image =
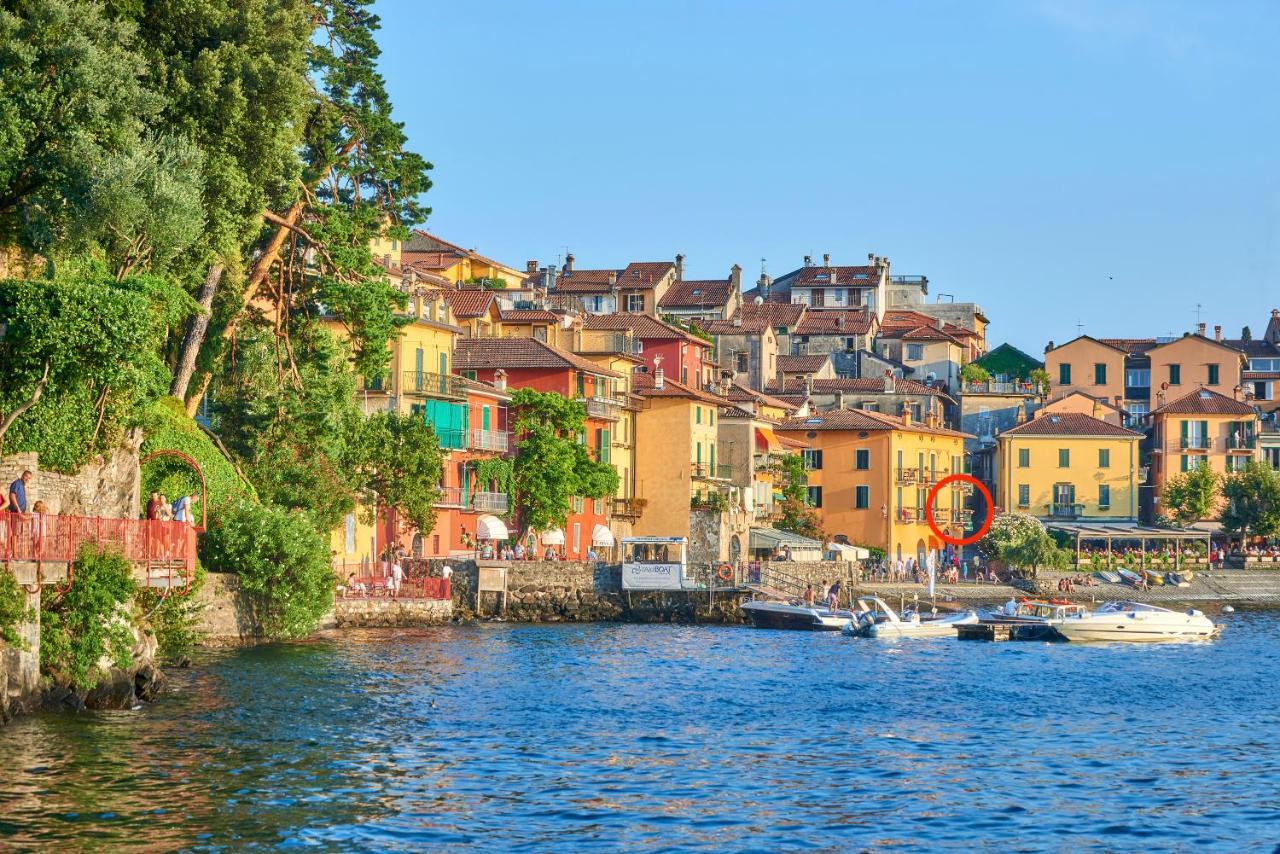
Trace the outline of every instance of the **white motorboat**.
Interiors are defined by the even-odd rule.
[[[1054,628],[1070,642],[1104,641],[1153,642],[1208,639],[1217,635],[1221,629],[1199,610],[1175,611],[1143,603],[1131,602],[1111,602],[1103,605],[1094,611],[1055,622]]]
[[[844,631],[848,634],[870,637],[954,637],[956,625],[977,623],[979,618],[976,612],[970,611],[923,619],[919,611],[906,611],[900,616],[890,606],[877,596],[865,596],[857,600],[858,612],[851,625]]]
[[[839,631],[854,618],[853,611],[841,609],[830,609],[824,606],[813,606],[763,600],[753,600],[743,603],[740,607],[755,627],[764,628],[821,631]]]

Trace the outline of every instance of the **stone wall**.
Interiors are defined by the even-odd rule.
[[[235,574],[211,573],[206,574],[204,582],[196,594],[197,616],[194,628],[201,635],[202,643],[211,646],[232,646],[254,643],[263,640],[265,636],[261,626],[255,619],[247,598],[240,590],[239,578]]]
[[[361,598],[343,599],[335,600],[334,622],[335,628],[354,627],[400,627],[442,624],[450,620],[453,612],[452,602],[447,600],[372,598]]]
[[[142,432],[135,430],[126,435],[120,447],[108,455],[95,458],[75,474],[69,475],[40,470],[38,454],[27,452],[10,455],[0,460],[0,482],[4,489],[25,470],[32,470],[33,478],[28,488],[28,508],[37,500],[45,501],[47,513],[59,515],[97,516],[115,518],[137,518],[140,507],[140,483],[139,450],[142,438]]]
[[[761,561],[762,577],[767,578],[770,569],[774,569],[780,574],[798,579],[799,583],[812,583],[816,590],[820,584],[829,585],[838,579],[843,586],[847,587],[856,580],[857,564],[845,561]]]
[[[0,640],[0,723],[7,721],[14,714],[30,707],[37,697],[40,677],[39,668],[39,643],[40,625],[39,620],[41,593],[27,593],[27,606],[34,611],[36,619],[17,628],[18,632],[27,647],[26,651],[12,647]]]

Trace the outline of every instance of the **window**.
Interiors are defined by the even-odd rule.
[[[1219,384],[1220,378],[1220,370],[1218,364],[1208,364],[1208,385],[1215,385]]]
[[[593,508],[595,515],[604,515],[605,510],[604,507],[604,498],[596,498],[593,503]]]
[[[911,361],[919,361],[923,360],[923,345],[919,344],[908,344],[906,348],[906,360]]]
[[[1207,464],[1207,457],[1202,455],[1181,455],[1181,472],[1193,471]]]
[[[855,509],[868,509],[870,502],[870,487],[865,485],[859,485],[855,487]]]
[[[1022,468],[1026,468],[1030,467],[1030,453],[1029,448],[1020,448],[1018,451],[1018,467]]]
[[[1018,484],[1018,507],[1028,507],[1030,504],[1030,488],[1029,484]]]
[[[822,470],[822,456],[823,452],[821,450],[805,449],[802,452],[802,461],[806,470]]]
[[[576,514],[582,513],[584,509],[584,500],[579,497],[572,497],[572,512]]]
[[[582,527],[580,522],[575,522],[573,525],[573,534],[572,538],[573,546],[573,552],[577,554],[581,553],[581,529]]]
[[[1107,367],[1105,363],[1097,363],[1094,367],[1094,383],[1097,385],[1105,385],[1107,381]]]
[[[807,490],[806,502],[808,506],[815,508],[822,508],[822,487],[818,486],[809,486]]]
[[[749,353],[745,351],[740,351],[736,353],[736,373],[747,373],[749,370]]]
[[[1179,385],[1181,381],[1181,369],[1179,364],[1168,364],[1168,371],[1169,377],[1168,381],[1170,385]]]
[[[868,470],[870,467],[870,458],[869,449],[857,449],[855,456],[855,470]]]
[[[1109,509],[1110,505],[1110,486],[1107,484],[1099,484],[1099,496],[1098,501],[1099,509]]]
[[[695,424],[702,424],[702,409],[699,405],[694,407],[695,413]]]
[[[1068,363],[1059,364],[1059,385],[1071,385],[1071,365]]]
[[[715,422],[715,412],[714,408],[708,408],[708,422],[709,426],[714,426]]]
[[[1110,468],[1110,449],[1103,448],[1098,450],[1098,468]]]
[[[1151,383],[1151,373],[1149,368],[1130,368],[1125,370],[1125,383],[1126,387],[1135,388],[1149,388]]]
[[[626,310],[629,312],[644,312],[644,294],[628,294],[626,300]]]
[[[1059,449],[1058,454],[1058,467],[1062,468],[1066,468],[1070,466],[1070,449]]]
[[[354,513],[347,513],[345,519],[345,527],[344,548],[346,553],[350,554],[356,552],[356,518]]]

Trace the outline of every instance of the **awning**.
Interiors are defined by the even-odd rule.
[[[782,451],[782,446],[773,430],[768,427],[756,427],[755,430],[757,452],[765,453]]]
[[[593,530],[592,537],[592,545],[602,547],[613,547],[616,542],[613,534],[608,527],[602,524],[596,524]]]
[[[561,546],[565,545],[565,535],[562,529],[555,528],[543,532],[540,537],[540,540],[543,545],[554,546]]]
[[[822,541],[812,539],[787,531],[771,528],[750,528],[749,545],[752,550],[777,548],[787,544],[791,549],[822,550]]]
[[[478,540],[505,540],[509,538],[509,532],[504,522],[495,515],[482,515],[477,519],[476,528],[476,535]]]
[[[846,560],[862,560],[870,558],[870,553],[868,549],[834,541],[826,544],[826,550],[830,552],[835,552],[841,554]]]

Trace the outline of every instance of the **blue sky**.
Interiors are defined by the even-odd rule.
[[[931,291],[981,303],[992,321],[991,344],[1008,340],[1034,354],[1076,335],[1163,335],[1192,328],[1200,302],[1204,321],[1234,337],[1246,323],[1259,335],[1272,307],[1280,307],[1280,95],[1280,4],[1269,2],[1144,2],[1092,0],[885,3],[637,2],[423,2],[379,1],[384,73],[413,145],[436,165],[428,229],[520,267],[527,258],[555,262],[568,247],[583,268],[686,255],[686,277],[723,277],[735,261],[753,281],[764,257],[775,276],[797,267],[805,254],[832,253],[833,263],[861,263],[869,251],[890,257],[894,272],[929,275]]]

